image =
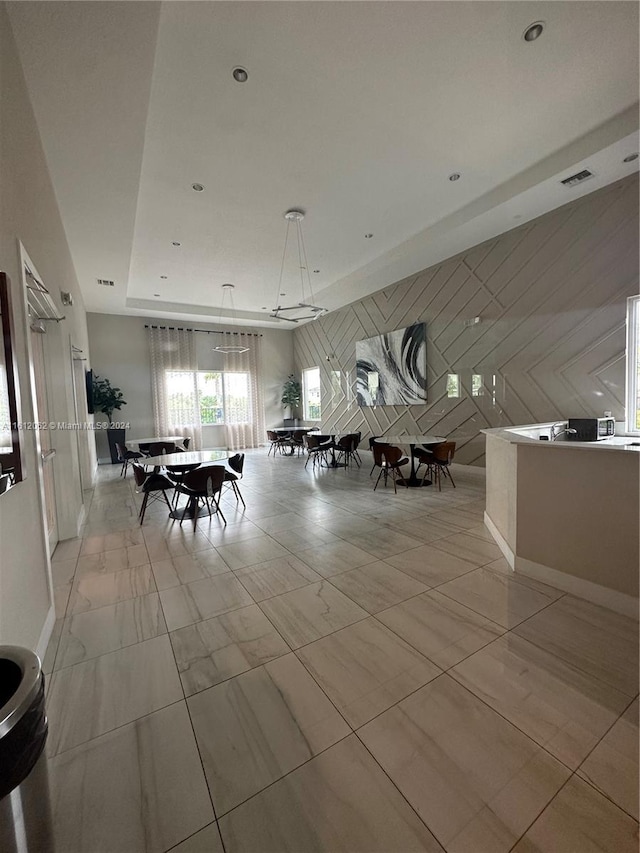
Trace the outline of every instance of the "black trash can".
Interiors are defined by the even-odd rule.
[[[0,646],[0,852],[5,853],[52,853],[54,849],[50,807],[45,745],[47,734],[47,720],[45,710],[44,679],[38,657],[29,650],[14,646]]]

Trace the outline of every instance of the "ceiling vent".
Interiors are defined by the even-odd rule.
[[[561,184],[568,187],[572,187],[585,181],[592,177],[594,177],[594,173],[586,169],[585,169],[561,181]]]
[[[97,281],[98,285],[104,286],[107,287],[114,287],[114,282],[115,281],[106,279],[98,278]]]

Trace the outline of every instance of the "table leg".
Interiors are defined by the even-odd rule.
[[[429,486],[433,483],[429,480],[425,479],[424,482],[416,476],[415,459],[414,454],[415,444],[410,445],[411,466],[411,470],[409,478],[404,478],[397,481],[400,484],[410,487],[416,487]]]

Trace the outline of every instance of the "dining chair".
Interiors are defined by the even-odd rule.
[[[400,468],[409,462],[408,458],[403,456],[402,450],[398,447],[391,445],[386,445],[374,444],[373,448],[374,458],[374,465],[380,468],[380,472],[374,486],[374,492],[377,488],[380,479],[384,474],[384,484],[386,488],[388,475],[391,474],[394,486],[394,493],[397,494],[397,479],[402,477]]]
[[[115,443],[117,459],[122,465],[120,473],[120,476],[125,478],[129,463],[142,458],[143,454],[138,452],[128,450],[126,445],[120,445],[119,443]]]
[[[438,485],[438,490],[441,491],[442,475],[450,480],[454,488],[456,487],[449,467],[454,457],[456,446],[456,442],[444,442],[435,446],[431,455],[432,457],[427,466],[425,474],[423,477],[423,483],[429,473]]]
[[[188,450],[191,441],[191,437],[188,436],[183,439],[183,446],[185,450]]]
[[[369,450],[373,453],[375,445],[377,445],[380,447],[385,446],[385,443],[376,441],[377,439],[382,437],[372,436],[369,440]],[[375,457],[375,453],[373,454],[374,462],[369,476],[371,477],[376,466]]]
[[[273,450],[275,456],[276,449],[282,451],[282,448],[286,443],[283,435],[272,430],[267,430],[267,438],[271,442],[268,453],[269,456]]]
[[[304,442],[305,430],[293,430],[291,434],[290,445],[293,451],[297,451],[298,457],[302,451],[303,453],[305,448]]]
[[[330,435],[312,434],[306,434],[305,439],[307,454],[307,459],[305,463],[305,470],[311,458],[313,468],[324,460],[326,463],[326,454],[334,446]]]
[[[245,453],[239,453],[232,456],[227,460],[227,464],[231,471],[225,470],[224,484],[234,492],[236,500],[240,500],[246,509],[246,505],[239,489],[238,481],[243,478],[243,470],[245,458]]]
[[[208,465],[187,472],[181,484],[175,488],[188,497],[193,508],[193,516],[194,530],[196,530],[200,500],[209,510],[209,516],[211,516],[212,506],[222,519],[226,527],[227,522],[220,508],[219,498],[224,482],[226,470],[224,466]],[[180,520],[181,526],[184,519],[184,514]]]
[[[175,443],[171,442],[154,442],[149,444],[149,456],[153,457],[173,453],[177,451],[177,447]]]
[[[142,526],[148,503],[160,500],[162,495],[170,511],[172,508],[166,494],[166,490],[174,488],[174,484],[165,476],[155,472],[151,473],[145,472],[143,468],[135,462],[132,462],[135,484],[136,482],[136,493],[144,495],[141,507],[138,516]]]
[[[335,448],[338,453],[337,461],[339,462],[344,461],[345,467],[349,467],[351,461],[355,461],[359,468],[356,453],[358,439],[356,434],[348,434],[340,437],[335,444]]]

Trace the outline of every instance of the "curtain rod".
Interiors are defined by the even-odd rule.
[[[175,330],[182,331],[199,332],[209,334],[218,334],[241,335],[261,337],[264,336],[260,333],[240,332],[236,332],[217,330],[207,330],[184,327],[176,327],[152,325],[145,324],[145,329]]]

